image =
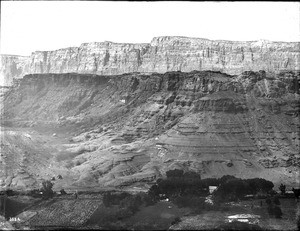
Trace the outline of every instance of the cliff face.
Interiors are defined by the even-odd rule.
[[[24,56],[6,55],[1,55],[0,58],[0,86],[7,86],[12,85],[13,81],[13,79],[21,78],[25,75],[23,74],[29,73],[29,57]]]
[[[221,71],[228,74],[240,74],[244,71],[255,71],[264,70],[271,73],[286,70],[299,70],[300,66],[299,43],[276,42],[264,41],[245,42],[223,41],[215,41],[197,38],[175,37],[156,37],[148,44],[127,44],[107,42],[84,43],[79,47],[74,47],[52,51],[41,51],[33,52],[30,57],[23,58],[4,56],[1,62],[2,66],[0,72],[3,78],[10,83],[12,78],[22,77],[26,74],[37,73],[87,73],[111,75],[133,72],[154,72],[163,73],[169,71],[179,71],[187,72],[195,70],[206,70]]]
[[[37,74],[27,75],[6,92],[3,96],[4,107],[2,120],[14,128],[24,127],[26,134],[7,132],[1,142],[4,155],[0,167],[10,166],[6,173],[0,172],[0,184],[12,187],[33,185],[41,178],[48,178],[60,174],[64,179],[55,183],[57,185],[82,187],[144,185],[164,175],[166,171],[177,168],[199,172],[203,178],[210,177],[220,177],[227,174],[244,178],[261,177],[272,181],[276,184],[283,182],[288,185],[298,183],[300,162],[299,147],[299,94],[300,72],[285,72],[267,77],[265,71],[255,72],[244,72],[236,77],[218,72],[206,71],[194,71],[189,73],[175,72],[144,74],[133,73],[114,76],[101,76],[89,74]],[[41,127],[48,125],[42,134],[31,131],[42,131]],[[70,134],[71,128],[76,128],[77,134]],[[43,139],[43,133],[48,133],[47,137]]]

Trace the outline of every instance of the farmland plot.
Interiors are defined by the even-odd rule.
[[[75,227],[82,226],[90,217],[98,207],[102,203],[100,199],[93,199],[83,199],[73,200],[67,199],[57,200],[49,206],[46,207],[40,210],[36,216],[29,220],[29,225],[32,227]]]

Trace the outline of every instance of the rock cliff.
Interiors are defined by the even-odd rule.
[[[240,74],[244,71],[255,71],[264,70],[268,73],[273,73],[285,70],[300,70],[300,43],[294,42],[274,42],[262,40],[258,41],[241,42],[233,41],[213,41],[208,39],[166,36],[164,37],[156,37],[152,39],[151,43],[139,44],[135,44],[104,42],[85,43],[78,47],[73,47],[51,51],[37,51],[32,53],[30,57],[2,56],[0,72],[7,86],[11,83],[13,78],[23,77],[25,74],[42,73],[87,73],[103,75],[113,75],[134,72],[154,72],[163,73],[169,71],[180,71],[187,72],[195,70],[205,70],[220,71],[228,74],[235,75]]]
[[[195,71],[187,73],[175,72],[144,74],[135,73],[119,75],[67,74],[31,74],[18,81],[4,95],[3,124],[12,128],[23,128],[27,133],[22,135],[7,131],[1,145],[4,155],[0,162],[0,166],[10,166],[5,173],[0,171],[0,184],[12,187],[28,185],[32,185],[41,178],[47,178],[61,174],[64,179],[55,183],[57,185],[80,187],[114,186],[137,186],[146,185],[165,174],[167,170],[177,168],[199,172],[203,178],[210,177],[219,177],[227,174],[245,178],[259,177],[271,180],[276,184],[283,182],[288,185],[298,183],[300,162],[299,147],[299,94],[300,72],[283,72],[268,76],[265,71],[255,72],[250,71],[234,76],[214,71]],[[42,131],[51,135],[45,139],[35,133],[28,133],[31,129],[40,132],[43,126],[49,126]]]

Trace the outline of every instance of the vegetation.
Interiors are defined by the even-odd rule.
[[[228,179],[226,180],[220,181],[220,185],[216,191],[215,195],[213,196],[218,197],[223,201],[234,201],[240,199],[242,199],[245,195],[250,194],[257,194],[260,192],[267,193],[271,191],[274,186],[275,185],[271,182],[261,178],[246,179],[234,178],[236,177],[232,178],[227,177]]]
[[[42,187],[40,191],[41,191],[44,199],[48,199],[54,196],[54,192],[53,192],[52,188],[54,184],[51,181],[47,180],[42,182]]]
[[[183,214],[178,212],[179,210],[193,214],[203,213],[212,210],[217,211],[221,213],[233,208],[226,203],[220,203],[230,201],[243,200],[247,194],[254,194],[265,193],[269,195],[265,201],[267,206],[265,206],[260,210],[264,217],[282,218],[283,214],[287,215],[285,201],[280,201],[278,196],[271,196],[271,192],[274,186],[272,182],[260,178],[248,179],[242,179],[227,175],[217,179],[213,178],[201,179],[200,174],[192,171],[185,172],[181,170],[176,169],[166,172],[166,178],[157,180],[147,193],[142,193],[132,194],[125,192],[110,191],[103,194],[102,202],[91,213],[89,220],[88,225],[99,225],[103,228],[108,229],[127,229],[128,227],[149,229],[156,227],[152,221],[156,219],[160,219],[161,206],[165,206],[164,214],[168,214],[165,219],[158,222],[164,222],[164,226],[173,225],[179,223]],[[49,181],[42,182],[42,188],[38,190],[32,190],[33,194],[39,195],[46,199],[51,198],[54,194],[53,189],[53,182]],[[244,227],[259,230],[258,226],[254,225],[250,227],[248,224],[233,223],[219,226],[224,229],[244,229]],[[209,186],[218,186],[217,190],[210,196]],[[243,208],[234,208],[239,213],[244,212]],[[297,221],[299,226],[300,221],[300,217],[298,213]],[[63,189],[60,192],[61,195],[67,194]],[[147,220],[153,213],[153,219]],[[166,202],[160,201],[167,198]],[[249,209],[251,201],[248,201]],[[212,198],[213,204],[209,203]],[[52,200],[47,202],[52,204]],[[40,192],[44,193],[41,196]],[[75,204],[80,202],[74,202]]]
[[[139,210],[140,206],[144,205],[146,206],[156,203],[152,200],[150,196],[144,193],[141,193],[133,195],[126,192],[118,193],[108,192],[103,195],[103,203],[107,208],[111,207],[116,206],[119,208],[119,212],[115,215],[121,219],[130,216],[137,212]]]
[[[198,189],[200,189],[204,186],[202,182],[201,183],[201,179],[200,175],[194,172],[187,172],[185,173],[181,170],[174,169],[176,170],[171,170],[166,173],[167,177],[166,179],[158,179],[155,185],[153,185],[150,189],[148,193],[151,196],[156,200],[158,199],[160,194],[165,194],[167,198],[168,197],[175,197],[187,195],[196,195],[200,196],[202,191]]]
[[[267,193],[271,191],[274,186],[275,185],[271,182],[261,178],[246,179],[242,179],[227,175],[217,179],[213,178],[202,179],[198,173],[192,172],[185,172],[185,173],[181,170],[176,169],[166,172],[166,179],[158,179],[156,183],[150,189],[148,193],[154,200],[158,200],[160,196],[165,194],[168,198],[176,198],[180,205],[181,201],[186,201],[186,205],[190,203],[186,197],[197,196],[206,196],[210,193],[208,190],[209,186],[218,186],[218,189],[214,193],[214,198],[218,201],[232,201],[242,199],[245,195],[250,194],[256,194],[260,192]]]
[[[267,207],[267,211],[270,217],[271,216],[275,216],[275,218],[281,218],[283,214],[282,213],[282,209],[281,211],[280,204],[281,204],[278,197],[273,198],[273,201],[272,198],[268,197],[266,200]]]
[[[300,204],[298,204],[297,209],[296,220],[297,218],[297,227],[299,231],[300,229]]]
[[[280,190],[282,195],[284,195],[286,192],[286,186],[282,184],[279,186],[279,190]]]

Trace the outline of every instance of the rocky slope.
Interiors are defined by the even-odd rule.
[[[30,57],[2,56],[0,73],[8,86],[14,78],[22,77],[26,74],[41,73],[70,73],[68,72],[113,75],[134,72],[154,72],[163,73],[169,71],[182,71],[187,72],[195,70],[206,70],[221,71],[228,74],[240,74],[244,71],[255,71],[264,70],[271,73],[286,70],[300,70],[300,44],[295,42],[273,42],[264,40],[244,42],[228,41],[216,41],[205,39],[195,38],[164,36],[166,37],[156,37],[152,39],[151,43],[139,44],[129,44],[106,42],[85,43],[78,47],[73,47],[51,51],[37,51],[32,53]]]
[[[145,186],[164,175],[167,170],[176,168],[198,171],[203,178],[210,177],[218,177],[228,174],[246,178],[259,177],[271,180],[277,184],[284,182],[288,185],[298,183],[300,162],[299,147],[299,90],[300,72],[287,72],[266,76],[266,72],[247,72],[234,76],[212,71],[195,71],[186,73],[178,72],[143,74],[135,73],[112,76],[79,74],[37,74],[27,75],[3,95],[4,108],[2,116],[3,125],[13,128],[34,129],[38,132],[42,126],[49,126],[46,130],[51,135],[56,132],[50,140],[34,138],[28,140],[23,132],[21,136],[7,130],[5,139],[1,139],[3,155],[0,166],[14,166],[1,173],[2,186],[19,187],[33,185],[41,179],[60,174],[68,181],[55,184],[63,186],[70,185],[78,187],[117,186]],[[26,157],[27,163],[18,167],[18,163]],[[37,160],[45,167],[35,167]],[[11,165],[7,161],[16,162]]]

